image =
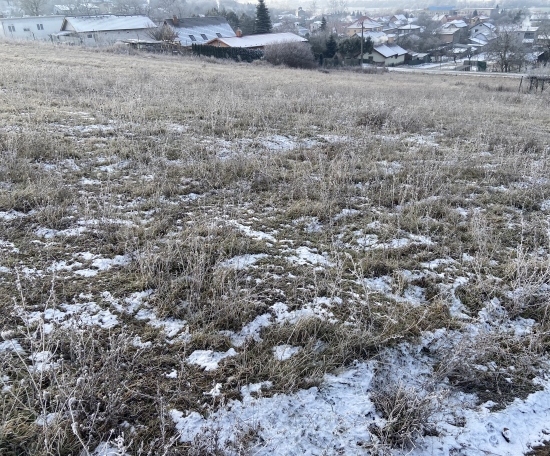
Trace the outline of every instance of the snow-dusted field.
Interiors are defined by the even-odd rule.
[[[131,55],[0,42],[0,454],[78,454],[105,455],[176,454],[333,455],[341,454],[486,455],[543,454],[550,436],[549,311],[550,187],[548,163],[550,140],[548,94],[518,94],[515,81],[389,73],[374,75],[340,72],[326,73],[150,55]]]

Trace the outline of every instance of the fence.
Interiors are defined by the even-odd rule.
[[[252,50],[244,48],[221,47],[208,45],[192,44],[192,54],[199,56],[206,56],[220,58],[232,59],[236,61],[243,61],[250,62],[263,58],[263,51],[259,50]]]

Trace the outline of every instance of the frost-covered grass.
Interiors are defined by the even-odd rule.
[[[369,454],[412,451],[416,454],[522,454],[542,443],[550,432],[548,358],[550,272],[548,214],[550,206],[548,94],[516,94],[514,80],[490,78],[482,86],[467,78],[434,75],[326,73],[150,55],[121,55],[61,47],[0,42],[0,442],[0,454]],[[510,90],[489,90],[492,83]]]

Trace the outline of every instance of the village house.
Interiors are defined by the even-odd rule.
[[[432,21],[437,22],[441,24],[443,24],[447,22],[447,17],[449,17],[445,14],[438,14],[436,13],[431,17]]]
[[[395,44],[389,44],[374,46],[372,53],[364,53],[363,59],[369,63],[382,64],[386,66],[394,66],[405,63],[406,50]]]
[[[346,27],[346,33],[348,36],[352,36],[355,34],[361,35],[361,31],[365,32],[366,31],[383,31],[383,25],[375,21],[367,16],[362,16],[357,20],[353,22],[353,23]]]
[[[234,47],[252,49],[263,50],[266,46],[274,44],[296,42],[307,42],[307,39],[290,32],[279,33],[261,34],[242,36],[242,31],[238,30],[235,37],[217,37],[205,43],[207,45],[222,47]]]
[[[392,22],[397,24],[398,25],[404,25],[408,24],[408,19],[405,15],[399,14],[398,14],[390,17],[389,22]]]
[[[397,32],[398,36],[403,36],[408,34],[421,32],[421,26],[416,25],[412,24],[409,24],[398,27]]]
[[[452,16],[456,15],[457,11],[456,6],[452,6],[444,5],[437,6],[433,5],[435,6],[429,6],[427,9],[428,13],[432,14],[447,15]]]
[[[510,34],[514,36],[517,41],[525,45],[534,45],[537,41],[538,27],[526,26],[515,26],[512,25],[508,26],[503,26],[499,28],[499,32],[505,32]]]
[[[436,33],[436,35],[442,44],[446,44],[455,43],[459,41],[460,29],[456,28],[440,28]]]
[[[469,28],[469,34],[470,38],[473,38],[480,34],[484,35],[487,39],[487,41],[492,39],[496,37],[496,28],[493,24],[484,22],[482,23],[478,23]]]
[[[376,32],[371,31],[367,32],[363,32],[363,36],[365,40],[370,38],[372,42],[374,45],[383,44],[389,42],[393,42],[393,35],[390,36],[383,32]],[[360,39],[361,33],[354,35],[354,37],[359,37]]]
[[[50,35],[59,31],[63,21],[63,16],[39,16],[37,17],[7,18],[0,18],[0,36],[8,39],[29,40],[52,40]]]
[[[60,31],[53,35],[54,41],[95,47],[109,45],[113,44],[118,41],[133,39],[144,40],[150,39],[150,31],[157,27],[147,16],[141,15],[101,15],[99,16],[88,16],[68,17],[64,18]]]
[[[491,17],[498,15],[498,9],[494,7],[479,7],[475,8],[473,7],[463,8],[463,9],[459,10],[459,14],[469,17],[477,15],[481,15]]]
[[[164,24],[170,26],[177,35],[177,40],[179,40],[182,46],[190,46],[193,44],[203,44],[215,38],[224,38],[235,37],[236,35],[232,28],[225,18],[220,16],[203,17],[179,18],[175,17],[165,20]]]

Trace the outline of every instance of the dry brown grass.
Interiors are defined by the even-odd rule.
[[[127,55],[37,44],[0,42],[0,213],[15,214],[0,219],[0,294],[0,329],[22,344],[26,355],[0,352],[1,371],[9,377],[10,393],[0,393],[0,454],[70,454],[125,433],[131,454],[204,454],[224,447],[213,435],[191,446],[179,443],[166,411],[170,408],[207,413],[239,395],[241,386],[269,379],[275,385],[267,394],[292,391],[320,383],[323,374],[406,341],[414,343],[423,332],[446,327],[461,331],[463,320],[450,312],[455,294],[474,321],[492,298],[500,299],[507,323],[519,316],[534,318],[541,337],[513,338],[508,334],[487,334],[483,356],[470,344],[461,348],[477,365],[494,361],[503,368],[535,366],[547,347],[548,235],[543,205],[550,199],[547,164],[550,144],[548,94],[517,94],[516,80],[441,76],[388,73],[320,72],[147,54]],[[317,298],[341,298],[340,304],[325,308],[332,319],[307,318],[271,324],[210,373],[184,361],[193,350],[227,351],[232,344],[228,331],[237,332],[260,315],[276,316],[272,306],[282,302],[289,312],[305,310]],[[106,331],[90,325],[44,333],[38,320],[26,328],[22,316],[89,300],[118,316],[119,324]],[[426,415],[405,416],[422,396],[402,385],[380,394],[378,408],[388,416],[403,405],[406,435],[400,440],[390,428],[379,431],[385,445],[404,446],[425,429]],[[121,303],[133,293],[154,289],[147,303],[159,318],[185,320],[190,336],[168,343],[162,329],[114,308],[104,293]],[[443,351],[431,354],[458,389],[490,391],[484,398],[511,400],[516,390],[502,399],[502,383],[489,372],[482,380]],[[28,357],[31,352],[50,350],[63,366],[35,378]],[[82,252],[109,259],[125,254],[128,261],[88,277],[73,272],[91,266]],[[263,255],[252,267],[239,269],[224,268],[224,262],[241,255]],[[273,358],[273,347],[283,344],[303,347],[298,354],[283,363]],[[305,247],[333,264],[297,263],[292,257]],[[389,277],[391,292],[370,289],[364,280]],[[50,426],[35,426],[38,415],[57,412],[60,419]],[[388,247],[377,249],[357,241],[369,235]],[[83,263],[71,269],[47,269],[60,261]],[[422,288],[424,300],[412,306],[409,292]],[[221,398],[205,395],[217,381],[223,384]],[[131,344],[135,334],[153,345],[146,350]],[[517,389],[528,390],[531,373],[518,379]],[[451,293],[456,277],[466,277],[469,282]],[[420,264],[450,258],[453,262],[431,267]],[[396,239],[409,239],[407,246],[391,247]],[[136,429],[129,440],[125,421]],[[175,368],[177,380],[163,376]],[[58,230],[47,238],[40,229]],[[243,443],[256,437],[243,433]]]

